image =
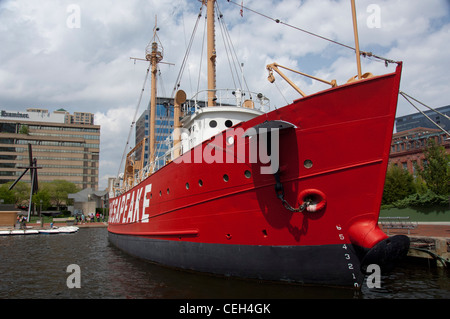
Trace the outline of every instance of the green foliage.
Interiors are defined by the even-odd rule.
[[[416,169],[420,175],[426,183],[428,189],[429,189],[434,193],[438,195],[446,195],[450,194],[450,155],[446,151],[444,147],[437,145],[434,140],[430,139],[428,142],[428,146],[424,153],[427,161],[423,168],[416,167]]]
[[[382,202],[383,208],[392,207],[400,208],[413,207],[421,208],[426,207],[448,207],[449,203],[450,187],[450,155],[446,152],[445,148],[436,144],[431,138],[428,142],[428,146],[424,153],[426,161],[423,168],[416,165],[415,168],[418,173],[416,180],[411,176],[408,171],[396,166],[390,167],[386,175],[386,179]]]
[[[398,201],[394,202],[392,206],[398,208],[403,208],[412,207],[416,208],[425,207],[435,207],[439,206],[441,207],[449,205],[449,197],[446,195],[440,195],[436,194],[429,189],[426,193],[422,194],[414,194],[407,197]]]
[[[5,183],[0,186],[0,199],[4,199],[4,204],[27,205],[28,205],[28,202],[30,194],[30,185],[24,182],[19,181],[10,191],[9,188],[12,184],[12,182]]]
[[[34,194],[32,200],[35,205],[41,207],[40,205],[42,205],[42,210],[47,210],[51,205],[51,198],[50,194],[48,190],[45,186],[45,183],[42,183],[39,188],[38,193]]]
[[[8,183],[0,185],[0,199],[2,199],[4,204],[15,204],[15,201],[14,194],[13,190],[9,190],[9,188],[12,183]]]
[[[55,180],[55,181],[44,183],[39,183],[39,189],[37,193],[33,195],[32,200],[35,205],[40,206],[42,203],[42,209],[45,210],[51,206],[55,206],[59,207],[64,205],[68,205],[73,200],[68,199],[68,194],[72,193],[76,193],[80,190],[75,184],[64,180]],[[4,199],[4,204],[29,205],[30,189],[30,184],[20,181],[10,191],[9,188],[12,183],[8,183],[0,185],[0,199]]]
[[[53,180],[55,181],[40,184],[40,188],[38,194],[40,199],[45,200],[49,204],[59,207],[64,205],[68,205],[71,200],[68,199],[68,194],[80,192],[79,191],[78,187],[73,183],[63,180]]]
[[[24,134],[29,135],[29,129],[28,125],[21,124],[20,127],[19,132],[20,134]]]
[[[416,189],[414,179],[412,175],[407,171],[397,166],[390,166],[387,172],[384,189],[383,195],[382,204],[385,205],[391,204],[408,196],[415,193]]]

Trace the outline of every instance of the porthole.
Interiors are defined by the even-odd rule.
[[[250,178],[251,176],[251,172],[248,170],[247,169],[244,173],[244,174],[246,178]]]
[[[171,189],[167,188],[167,194],[170,194],[170,190]]]
[[[232,145],[234,144],[234,136],[228,136],[226,139],[227,145],[231,146]]]
[[[198,182],[199,186],[202,187],[203,185],[203,181],[200,179]]]
[[[305,160],[304,163],[304,167],[308,169],[312,167],[313,166],[313,162],[310,160]]]
[[[162,192],[160,190],[159,192],[159,196],[161,197],[162,196]]]
[[[226,174],[223,175],[223,180],[226,182],[230,181],[229,180],[229,176]]]
[[[232,127],[233,126],[233,122],[230,120],[226,120],[225,122],[225,126],[228,128]]]
[[[189,183],[186,183],[186,189],[189,189]]]
[[[209,125],[211,128],[215,128],[217,125],[217,121],[213,120],[212,119],[209,123]]]

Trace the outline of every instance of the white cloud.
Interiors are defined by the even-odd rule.
[[[101,0],[65,0],[59,1],[7,0],[0,2],[0,38],[2,45],[0,52],[0,106],[12,110],[22,110],[30,106],[47,108],[51,111],[62,107],[70,111],[86,111],[95,113],[95,123],[101,125],[101,156],[100,171],[101,187],[106,186],[106,177],[116,175],[148,64],[142,61],[132,62],[129,57],[144,57],[144,51],[152,36],[156,15],[160,29],[158,35],[164,47],[164,60],[177,65],[160,65],[164,88],[159,91],[170,95],[201,5],[200,1],[184,0],[137,0],[123,1]],[[449,63],[446,53],[450,51],[450,35],[449,2],[444,0],[421,1],[387,0],[357,0],[359,34],[361,49],[392,59],[405,61],[401,89],[435,108],[449,104],[447,90]],[[275,85],[267,81],[266,64],[274,62],[340,83],[345,82],[356,73],[355,56],[351,50],[314,37],[246,10],[241,18],[239,6],[220,0],[219,6],[229,30],[237,56],[244,65],[244,72],[250,90],[264,93],[277,108],[300,96],[278,76]],[[321,35],[350,46],[354,43],[349,0],[245,0],[244,6],[286,23]],[[197,36],[182,83],[182,88],[191,96],[197,87],[205,11],[200,20]],[[222,53],[221,31],[217,26],[218,66],[218,87],[233,87],[228,60]],[[306,93],[313,93],[325,86],[286,72]],[[363,58],[363,71],[378,74],[393,71],[393,65],[386,69],[382,63]],[[80,7],[80,28],[69,28],[66,23],[70,13],[66,10],[70,4]],[[371,28],[367,22],[373,12],[366,11],[370,4],[380,7],[380,28]],[[416,111],[400,99],[398,115]],[[142,101],[141,113],[149,99],[148,86]],[[202,66],[202,86],[204,82],[206,66]]]
[[[135,122],[136,106],[133,111],[131,105],[130,107],[126,107],[110,109],[105,112],[96,112],[94,116],[96,124],[101,126],[101,138],[99,171],[100,185],[107,185],[108,177],[113,177],[117,175],[119,171],[119,165],[124,153],[126,153],[134,147],[134,135],[132,123]],[[131,141],[127,144],[128,135]]]

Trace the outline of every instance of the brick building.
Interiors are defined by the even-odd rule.
[[[393,134],[389,164],[398,166],[408,170],[412,174],[415,176],[415,164],[416,164],[423,168],[423,164],[426,160],[424,155],[424,151],[426,148],[428,139],[434,139],[437,144],[444,146],[447,152],[450,153],[450,140],[446,134],[438,129],[419,127]]]

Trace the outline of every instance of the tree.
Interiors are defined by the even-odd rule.
[[[386,177],[383,195],[382,202],[383,205],[391,204],[408,196],[416,192],[413,176],[407,171],[397,166],[393,165],[394,166],[390,166],[387,172]]]
[[[6,204],[15,204],[15,199],[14,192],[13,190],[9,190],[9,188],[12,183],[8,183],[0,185],[0,199],[3,199],[3,203]]]
[[[69,201],[68,194],[75,193],[79,191],[78,187],[73,183],[63,180],[55,180],[48,183],[43,183],[42,188],[43,186],[43,191],[47,192],[51,202],[59,208],[60,206],[67,205]]]
[[[426,161],[423,165],[424,168],[416,167],[416,169],[425,182],[429,190],[438,195],[446,195],[450,194],[450,155],[446,151],[444,147],[437,145],[433,139],[430,139],[424,153]]]
[[[18,206],[28,206],[29,202],[30,195],[30,191],[31,187],[29,183],[19,181],[13,188],[12,190],[9,190],[10,185],[11,187],[12,182],[4,183],[0,188],[0,198],[3,199],[5,204],[14,204]]]
[[[39,188],[38,192],[37,193],[33,195],[32,200],[36,207],[41,207],[43,211],[44,210],[49,209],[47,208],[51,206],[51,199],[48,188],[46,185],[48,183],[42,183]]]

